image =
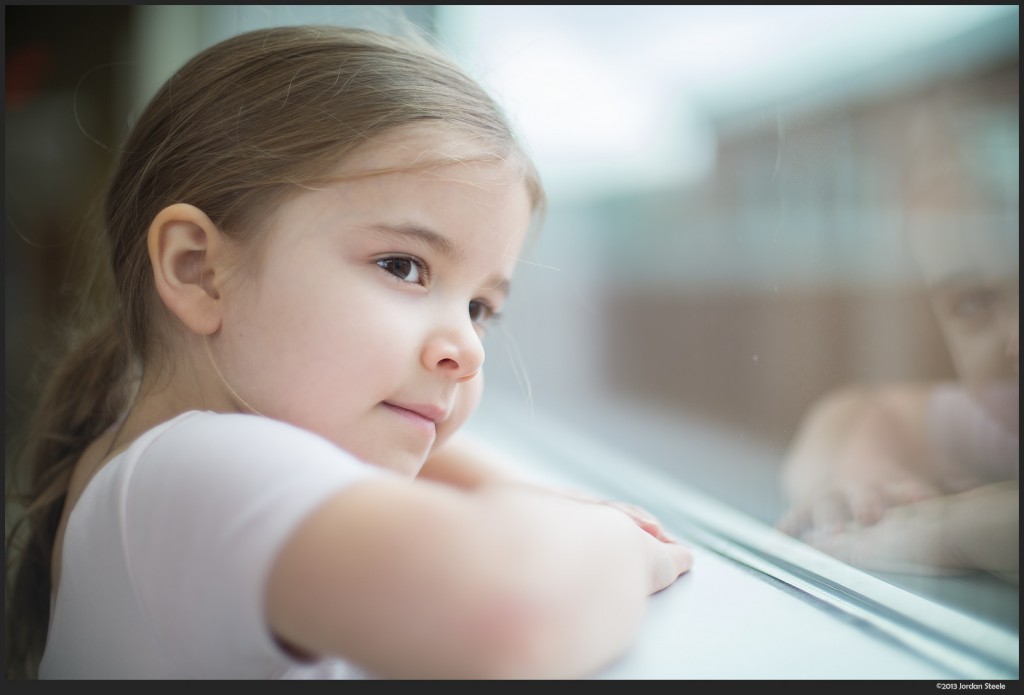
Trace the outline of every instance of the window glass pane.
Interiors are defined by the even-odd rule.
[[[488,397],[576,427],[642,462],[885,580],[1016,632],[1018,628],[1018,216],[1019,212],[1018,9],[1013,6],[868,6],[574,7],[442,6],[437,19],[442,38],[505,101],[538,159],[552,199],[547,224],[519,269],[499,348],[488,354]]]

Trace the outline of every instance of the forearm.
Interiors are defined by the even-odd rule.
[[[452,486],[466,490],[476,490],[488,485],[514,486],[522,490],[540,494],[553,495],[578,501],[610,506],[628,515],[643,530],[661,540],[672,540],[670,535],[656,518],[645,509],[637,505],[603,498],[589,491],[564,484],[555,485],[524,472],[513,462],[478,438],[461,433],[431,455],[420,473],[419,478]]]
[[[943,544],[948,548],[950,564],[956,567],[975,567],[992,573],[1014,583],[1019,583],[1019,481],[1011,481],[982,486],[969,491],[950,496],[946,501],[942,523]]]
[[[673,582],[681,569],[664,565],[660,571],[655,567],[667,559],[650,553],[652,542],[626,521],[625,515],[610,507],[579,503],[560,497],[494,488],[481,495],[478,503],[493,514],[496,533],[506,535],[506,547],[516,550],[507,557],[509,582],[503,590],[502,610],[489,614],[483,636],[498,638],[487,655],[498,678],[572,678],[595,672],[621,653],[634,638],[646,611],[648,595]]]
[[[489,484],[528,481],[527,476],[516,468],[514,464],[475,435],[464,431],[457,433],[441,446],[430,454],[417,477],[465,489],[472,489]]]
[[[988,571],[1012,583],[1019,582],[1019,500],[1018,483],[1014,481],[983,486],[967,492],[935,497],[891,509],[874,525],[843,531],[812,536],[809,541],[818,548],[854,565],[873,570],[919,574],[945,574],[976,570]]]
[[[793,441],[784,469],[784,482],[787,493],[795,498],[812,494],[824,487],[847,480],[854,481],[883,482],[886,472],[895,470],[921,478],[929,478],[928,465],[931,453],[927,439],[925,417],[930,385],[907,384],[883,387],[851,387],[832,394],[815,405],[809,412]]]
[[[670,583],[689,566],[689,554],[680,546],[661,542],[642,532],[625,515],[607,506],[578,503],[558,496],[534,494],[514,486],[487,486],[470,493],[431,484],[384,484],[377,482],[352,488],[312,517],[285,549],[272,582],[271,622],[285,641],[310,654],[342,654],[384,677],[567,678],[584,676],[618,655],[635,635],[649,595]]]

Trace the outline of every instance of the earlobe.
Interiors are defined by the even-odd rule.
[[[199,335],[211,335],[220,328],[222,305],[220,300],[219,281],[224,273],[216,264],[221,260],[223,241],[220,231],[202,211],[190,204],[178,203],[165,208],[153,219],[148,232],[148,250],[154,274],[155,287],[165,306],[193,332]]]

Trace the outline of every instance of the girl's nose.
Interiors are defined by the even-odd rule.
[[[1006,350],[1007,358],[1016,362],[1019,370],[1019,314],[1015,314],[1007,320],[1006,334]]]
[[[481,339],[466,310],[461,320],[451,322],[434,330],[428,338],[423,351],[423,364],[429,370],[440,370],[457,381],[465,381],[475,376],[482,366],[485,354]]]

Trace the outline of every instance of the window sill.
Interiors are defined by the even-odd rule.
[[[553,421],[539,412],[528,413],[522,408],[491,402],[469,423],[469,429],[498,447],[542,479],[586,489],[603,496],[638,503],[656,515],[669,532],[694,547],[695,569],[653,598],[646,625],[629,653],[597,677],[617,679],[845,679],[1005,680],[1019,678],[1019,631],[985,622],[939,604],[838,561],[641,463],[602,446],[597,440]]]

